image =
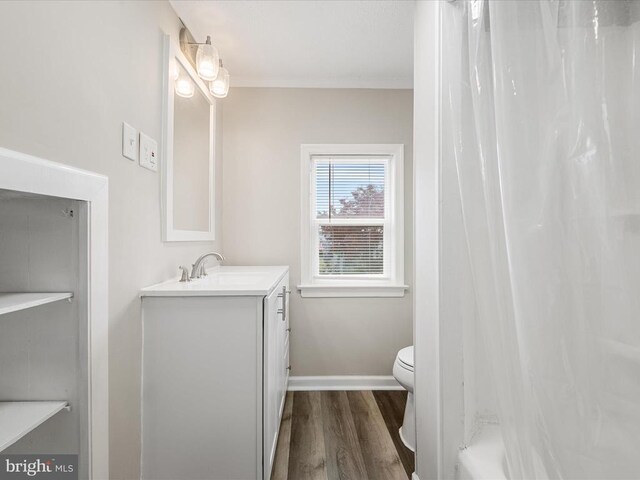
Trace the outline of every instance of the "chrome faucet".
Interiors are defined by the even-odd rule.
[[[217,258],[220,263],[224,262],[225,258],[222,254],[215,252],[210,252],[200,256],[193,265],[192,271],[190,277],[192,279],[201,278],[202,276],[206,276],[206,272],[204,268],[206,259],[212,256]]]
[[[180,269],[182,273],[181,277],[180,282],[189,282],[191,281],[191,277],[190,279],[188,269],[186,266],[180,266],[179,269]]]

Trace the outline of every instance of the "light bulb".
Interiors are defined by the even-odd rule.
[[[178,96],[186,98],[191,98],[194,94],[195,90],[195,86],[192,80],[185,75],[181,75],[175,82],[175,91]]]
[[[175,58],[170,64],[170,76],[174,81],[178,79],[180,71],[176,61],[175,62]]]
[[[229,88],[230,81],[230,77],[229,73],[226,68],[224,68],[222,64],[222,60],[220,60],[220,65],[217,77],[211,82],[210,87],[210,91],[212,95],[218,98],[223,98],[227,96]]]
[[[196,67],[198,75],[203,79],[207,81],[211,81],[215,79],[218,73],[219,58],[219,54],[216,48],[211,43],[210,35],[208,36],[205,44],[199,45],[198,48],[196,58]]]

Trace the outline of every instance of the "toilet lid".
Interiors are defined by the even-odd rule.
[[[414,346],[410,346],[402,349],[398,352],[398,359],[404,364],[413,369],[414,365]]]

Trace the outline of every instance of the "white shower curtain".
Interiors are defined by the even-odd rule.
[[[640,5],[634,1],[466,0],[468,52],[462,83],[467,85],[465,94],[449,103],[451,121],[458,126],[454,146],[480,326],[486,343],[498,395],[499,413],[511,478],[529,479],[640,479],[640,57]]]

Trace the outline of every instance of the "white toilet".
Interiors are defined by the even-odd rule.
[[[400,437],[407,448],[415,452],[415,445],[416,441],[415,434],[415,417],[414,394],[414,347],[410,346],[404,348],[399,351],[395,360],[393,368],[393,374],[395,378],[408,392],[404,416],[403,424],[400,430]]]

